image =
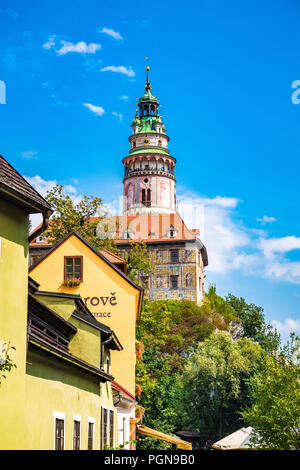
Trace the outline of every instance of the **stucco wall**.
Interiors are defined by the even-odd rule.
[[[25,436],[23,416],[23,412],[25,401],[25,368],[27,312],[28,264],[28,215],[23,212],[16,207],[0,199],[0,324],[0,340],[15,347],[16,351],[8,351],[17,368],[10,371],[0,387],[0,421],[1,425],[0,440],[0,449],[22,448]]]
[[[54,412],[65,413],[65,450],[73,450],[73,414],[81,416],[81,449],[86,450],[88,437],[88,418],[95,418],[94,433],[94,449],[100,449],[100,431],[101,409],[102,405],[114,411],[115,446],[118,446],[118,429],[117,412],[113,405],[111,385],[99,384],[98,380],[73,367],[52,359],[34,350],[29,346],[26,374],[26,406],[25,410],[26,422],[25,430],[26,432],[25,449],[54,449]]]
[[[111,351],[111,372],[117,381],[131,393],[135,395],[135,326],[139,291],[134,287],[104,261],[103,261],[75,236],[71,236],[51,254],[35,267],[29,274],[40,284],[40,290],[59,292],[66,292],[74,294],[80,294],[89,309],[99,321],[107,325],[114,330],[124,349],[120,351]],[[62,286],[64,269],[64,256],[78,256],[83,255],[83,281],[78,287],[68,288]]]

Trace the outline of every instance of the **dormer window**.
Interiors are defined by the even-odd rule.
[[[166,233],[166,237],[171,238],[175,238],[178,231],[172,224],[167,231]]]

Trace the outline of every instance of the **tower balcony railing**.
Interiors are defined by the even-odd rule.
[[[144,168],[146,169],[133,169],[126,172],[125,175],[124,179],[134,176],[153,175],[157,175],[166,176],[170,178],[175,180],[175,176],[172,170],[156,169],[150,169]]]
[[[131,148],[129,152],[130,154],[134,152],[136,152],[140,150],[148,150],[149,148],[149,154],[151,154],[151,149],[160,150],[162,150],[162,154],[165,153],[170,153],[168,148],[165,147],[161,145],[162,146],[156,145],[136,145],[135,147],[131,147]]]

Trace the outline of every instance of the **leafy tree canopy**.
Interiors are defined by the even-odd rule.
[[[276,330],[268,323],[265,322],[264,312],[263,308],[251,303],[252,304],[247,304],[244,298],[239,298],[229,293],[226,299],[226,303],[234,310],[236,315],[241,321],[244,332],[244,336],[251,338],[259,343],[263,348],[269,352],[276,351],[280,345],[280,337]]]
[[[232,418],[238,408],[248,396],[245,387],[245,380],[251,376],[259,368],[263,366],[265,355],[263,349],[256,343],[247,337],[234,341],[228,332],[222,332],[215,330],[209,338],[199,344],[194,354],[187,360],[179,383],[181,392],[178,396],[178,407],[180,411],[182,425],[188,429],[202,431],[209,429],[213,439],[221,438],[226,432],[233,432],[231,420],[236,425],[237,417]]]
[[[300,450],[300,372],[299,363],[295,363],[293,359],[293,339],[292,335],[291,349],[288,353],[287,348],[275,356],[269,355],[266,361],[265,367],[249,380],[253,404],[242,412],[243,417],[254,429],[254,433],[251,440],[254,447],[263,449],[276,450]]]
[[[107,238],[99,238],[96,230],[99,223],[107,214],[101,198],[85,195],[77,202],[69,195],[65,193],[62,185],[58,184],[47,192],[46,199],[54,211],[53,215],[50,220],[49,227],[44,233],[50,243],[55,244],[73,230],[75,230],[81,235],[96,249],[106,249],[113,253],[123,256],[123,252],[119,252],[114,240],[110,238],[109,227],[109,223],[104,229],[104,234],[107,230]],[[144,271],[147,274],[151,274],[153,269],[150,259],[147,253],[146,245],[142,242],[137,244],[133,242],[128,255],[126,255],[128,277],[137,282],[138,278],[137,273]]]

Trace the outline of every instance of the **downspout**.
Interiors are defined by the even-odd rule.
[[[119,392],[118,395],[118,401],[115,402],[114,405],[115,406],[119,405],[123,400],[123,398],[124,394],[121,392]]]
[[[100,369],[104,371],[104,347],[111,341],[113,334],[112,332],[109,337],[106,341],[101,342],[101,354],[100,365]]]
[[[41,227],[40,227],[35,231],[30,234],[28,238],[29,243],[38,236],[42,233],[47,229],[50,217],[53,211],[52,210],[48,210],[48,211],[42,213],[43,215],[43,221]]]

